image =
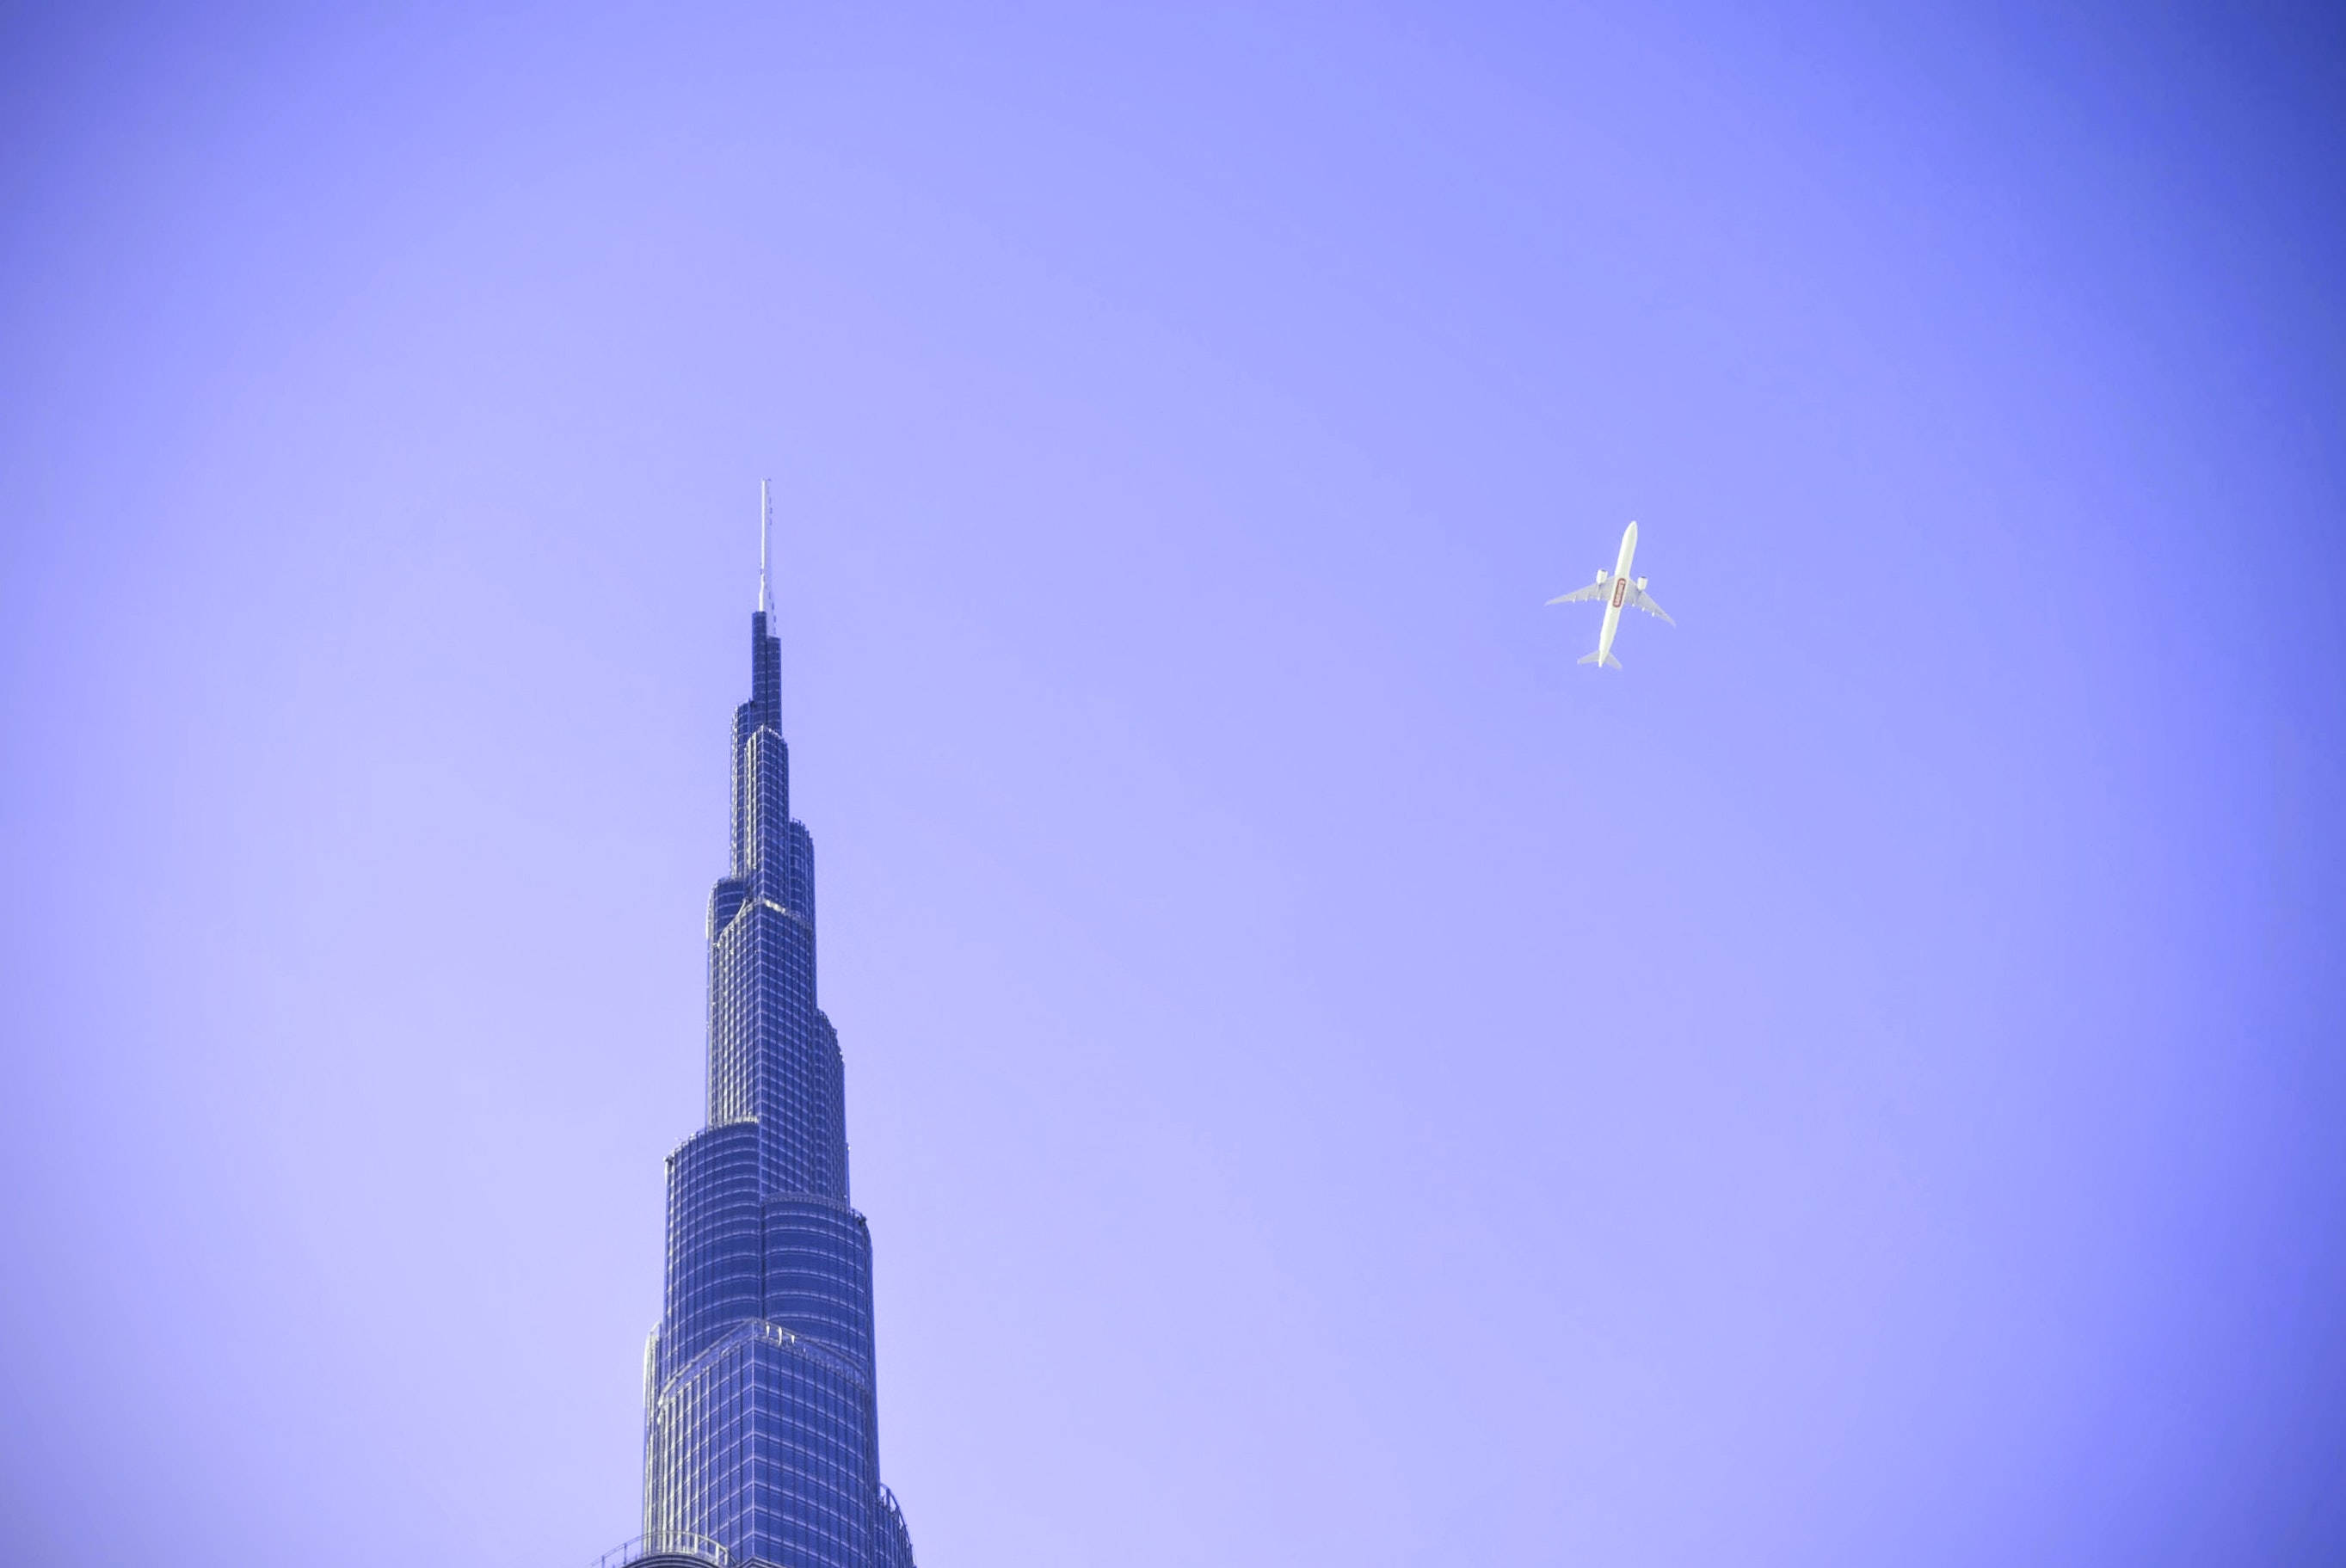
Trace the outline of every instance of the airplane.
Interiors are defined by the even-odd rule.
[[[1621,668],[1620,663],[1610,652],[1624,606],[1636,606],[1674,626],[1676,622],[1645,592],[1648,578],[1629,576],[1638,535],[1637,523],[1631,521],[1623,536],[1615,570],[1608,572],[1599,568],[1593,585],[1546,602],[1551,605],[1602,598],[1607,603],[1596,649],[1576,662]]]

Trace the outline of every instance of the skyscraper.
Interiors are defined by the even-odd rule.
[[[876,1426],[871,1240],[864,1218],[850,1206],[842,1058],[834,1029],[817,1003],[812,840],[790,812],[788,748],[780,730],[779,643],[770,634],[762,561],[760,604],[751,622],[751,689],[733,722],[730,867],[713,891],[709,911],[708,1124],[668,1156],[667,1252],[662,1318],[646,1350],[645,1536],[607,1561],[784,1568],[913,1568],[908,1533],[894,1500],[880,1480]]]

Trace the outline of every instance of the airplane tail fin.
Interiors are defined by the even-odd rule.
[[[1576,662],[1580,664],[1597,664],[1617,669],[1622,667],[1618,659],[1608,651],[1600,650],[1582,657]]]

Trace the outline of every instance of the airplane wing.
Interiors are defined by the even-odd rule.
[[[1662,619],[1667,623],[1675,626],[1675,621],[1647,595],[1641,590],[1633,590],[1627,603]]]
[[[1545,603],[1553,605],[1601,598],[1605,596],[1610,585],[1600,577],[1598,581],[1580,589],[1556,597]]]

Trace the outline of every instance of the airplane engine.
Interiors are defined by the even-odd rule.
[[[1647,588],[1648,578],[1645,576],[1639,576],[1635,579],[1635,586],[1641,594]]]

